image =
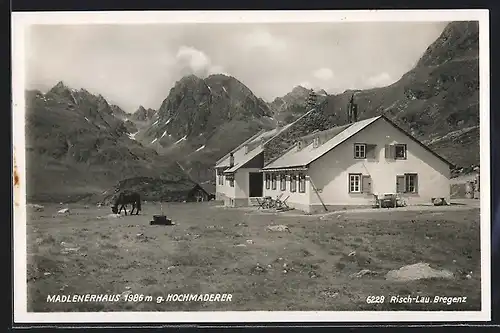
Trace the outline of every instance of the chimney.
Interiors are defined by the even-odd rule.
[[[353,104],[352,107],[352,122],[356,122],[358,121],[357,104]]]
[[[354,102],[354,95],[353,93],[347,107],[347,121],[349,124],[355,122],[357,122],[357,106]]]
[[[232,152],[231,151],[229,158],[229,160],[230,158],[229,163],[231,169],[234,165],[234,156]]]

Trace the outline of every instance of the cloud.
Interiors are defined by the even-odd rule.
[[[223,67],[219,65],[214,65],[209,57],[203,52],[193,47],[187,46],[181,46],[178,50],[176,56],[176,62],[175,64],[179,69],[182,75],[194,74],[201,77],[204,77],[211,74],[223,73],[224,71]]]
[[[370,88],[373,87],[381,87],[389,85],[395,82],[394,81],[394,80],[388,73],[384,72],[377,75],[373,76],[372,76],[365,80],[365,85]]]
[[[317,79],[324,81],[327,81],[333,78],[334,74],[332,70],[328,68],[321,68],[314,71],[313,72],[313,76]]]
[[[242,40],[243,44],[246,48],[252,49],[257,48],[263,48],[267,49],[271,51],[282,51],[286,49],[287,45],[285,41],[272,35],[272,34],[265,30],[255,30],[250,33],[244,36]]]

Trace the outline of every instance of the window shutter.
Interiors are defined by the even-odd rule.
[[[390,145],[385,145],[385,158],[390,158]]]
[[[366,147],[366,157],[372,159],[376,158],[376,146],[378,145],[372,144],[367,144]]]
[[[418,191],[418,176],[416,173],[414,176],[414,183],[415,189],[415,193],[418,193],[419,189]]]
[[[372,193],[372,185],[371,176],[367,175],[363,175],[362,178],[362,187],[361,189],[363,193]]]
[[[404,193],[405,191],[405,176],[403,175],[400,175],[396,176],[396,192],[399,193]]]

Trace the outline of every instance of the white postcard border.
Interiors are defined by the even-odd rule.
[[[489,69],[489,10],[366,10],[344,11],[157,11],[85,12],[13,12],[12,17],[12,57],[13,151],[19,185],[14,187],[14,219],[13,224],[14,240],[14,323],[132,323],[185,323],[200,322],[213,323],[217,322],[236,323],[274,322],[444,322],[491,321],[490,212],[490,104]],[[198,23],[278,23],[349,22],[369,22],[447,21],[479,21],[480,42],[480,135],[481,195],[480,199],[481,215],[480,233],[481,239],[481,311],[337,311],[230,311],[210,312],[206,311],[192,312],[129,312],[41,313],[27,312],[26,248],[26,192],[24,118],[25,108],[24,93],[25,85],[24,62],[26,37],[25,27],[35,24],[159,24]]]

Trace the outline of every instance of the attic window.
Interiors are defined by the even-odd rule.
[[[303,148],[303,142],[302,141],[298,141],[297,146],[299,150]]]
[[[395,147],[395,159],[406,159],[407,155],[407,149],[406,144],[396,144]]]
[[[319,147],[319,137],[315,137],[313,141],[313,148],[315,148]]]
[[[406,144],[395,144],[391,145],[386,145],[385,150],[385,157],[388,158],[398,160],[403,160],[407,159],[407,148]]]
[[[366,158],[366,144],[362,144],[359,143],[355,144],[354,145],[354,158],[357,159],[362,159]]]
[[[248,154],[249,149],[248,145],[245,145],[244,149],[244,153],[247,154]]]

